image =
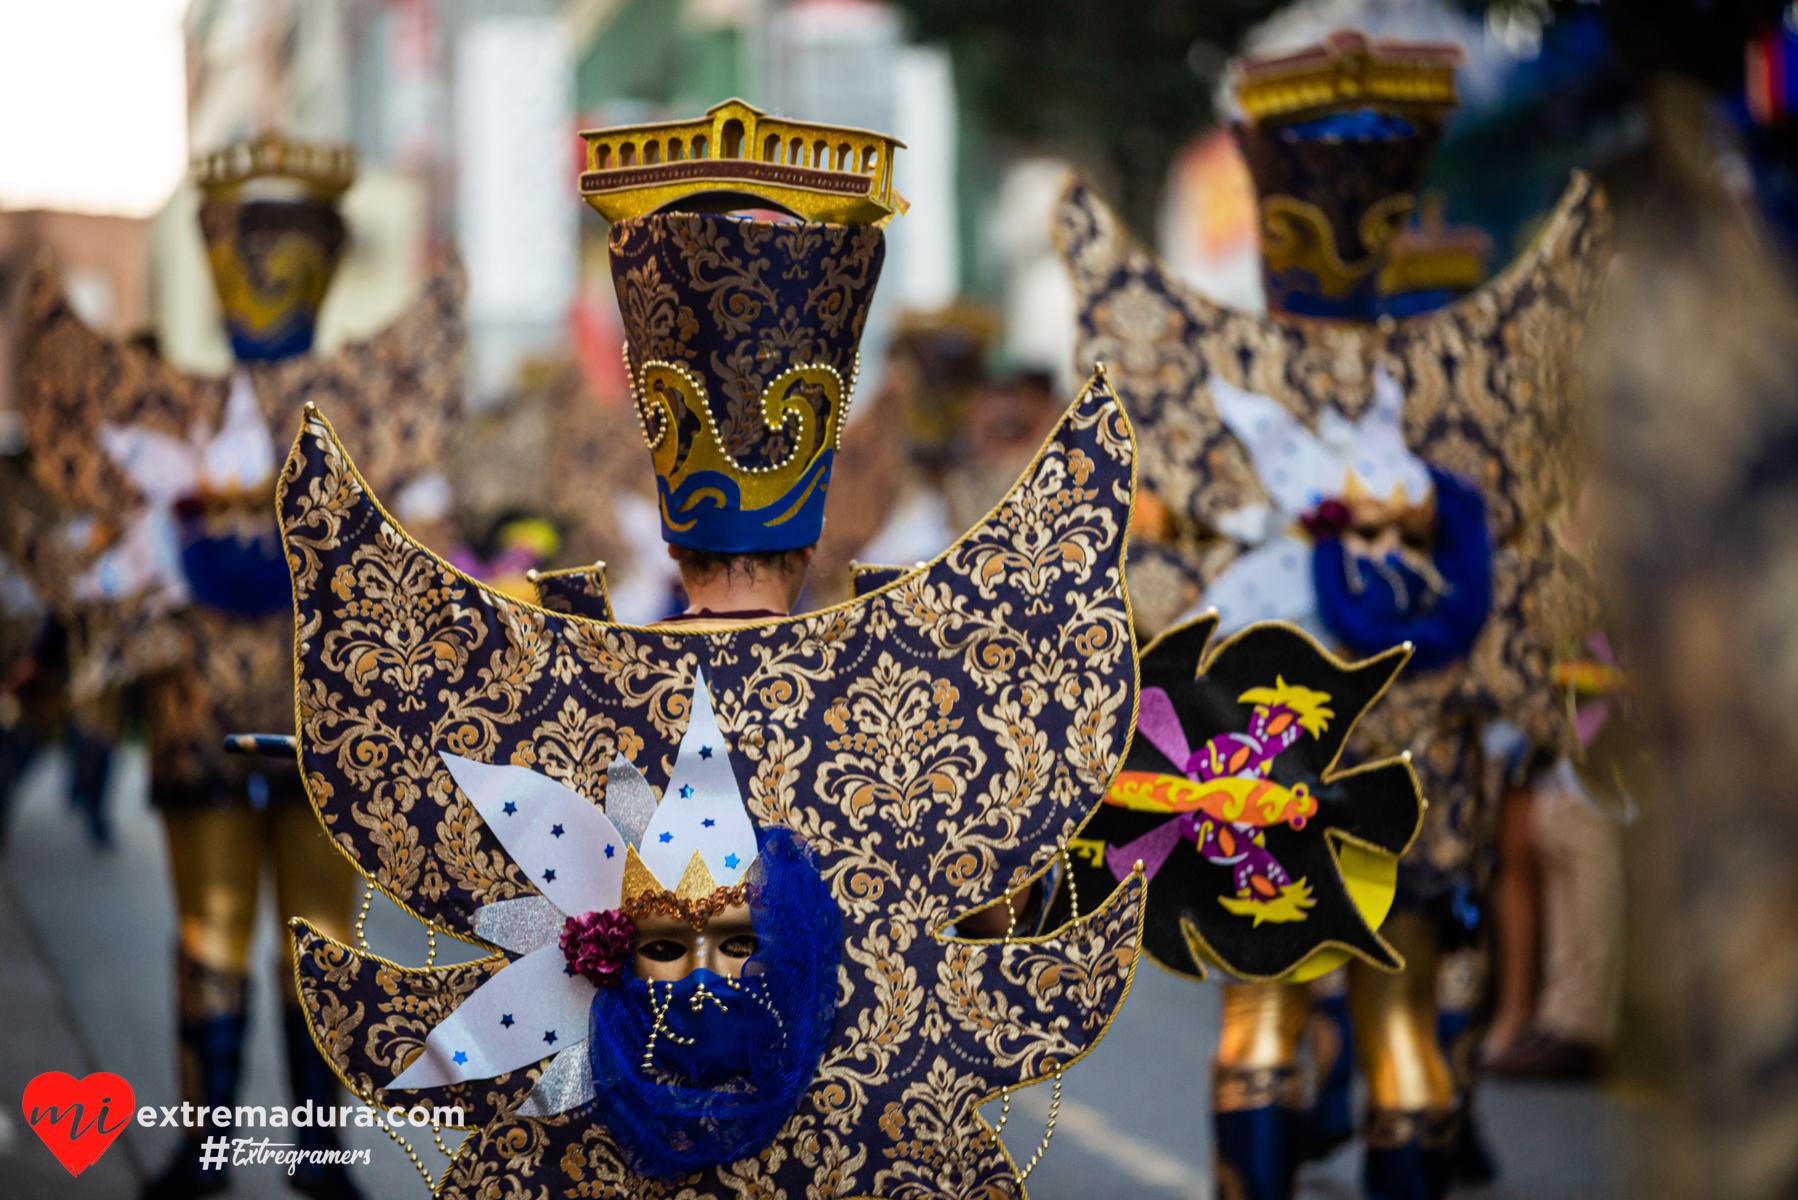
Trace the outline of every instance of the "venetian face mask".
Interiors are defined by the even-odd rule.
[[[1219,531],[1242,544],[1243,551],[1207,590],[1196,610],[1217,609],[1222,633],[1231,633],[1259,620],[1289,620],[1364,657],[1410,642],[1412,671],[1439,669],[1467,655],[1485,622],[1491,599],[1491,550],[1483,497],[1477,487],[1413,455],[1404,439],[1404,393],[1384,370],[1375,369],[1372,401],[1354,421],[1325,408],[1312,430],[1272,398],[1248,392],[1215,378],[1208,384],[1219,414],[1247,452],[1272,505],[1255,503],[1218,518]]]
[[[1319,618],[1327,629],[1358,654],[1371,655],[1407,641],[1414,645],[1413,670],[1435,670],[1466,656],[1485,621],[1491,602],[1491,550],[1483,500],[1476,489],[1447,472],[1431,466],[1435,521],[1427,523],[1417,514],[1400,514],[1400,519],[1350,524],[1336,536],[1319,537],[1311,555]]]
[[[644,1175],[673,1176],[752,1153],[779,1132],[808,1086],[835,1017],[840,914],[804,843],[782,828],[761,833],[758,858],[744,885],[749,901],[716,911],[697,929],[684,916],[653,914],[636,918],[635,969],[616,986],[596,992],[592,1003],[589,1053],[597,1114]]]
[[[635,920],[636,934],[633,950],[634,969],[639,979],[674,982],[702,969],[724,978],[739,978],[745,963],[759,947],[748,904],[736,904],[712,915],[700,929],[674,915],[651,914]]]

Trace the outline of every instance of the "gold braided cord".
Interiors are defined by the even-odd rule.
[[[364,953],[370,953],[370,948],[364,931],[375,891],[373,880],[369,879],[366,884],[365,891],[354,928],[358,947]]]
[[[1058,1116],[1061,1094],[1063,1071],[1057,1070],[1054,1081],[1050,1105],[1043,1139],[1027,1164],[1017,1176],[1020,1184],[1027,1180],[1044,1156],[1052,1138]]]

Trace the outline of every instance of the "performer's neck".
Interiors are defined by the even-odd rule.
[[[688,600],[685,613],[714,615],[726,618],[743,614],[789,614],[796,604],[803,589],[810,555],[796,556],[792,570],[772,567],[695,570],[683,562],[679,571]]]

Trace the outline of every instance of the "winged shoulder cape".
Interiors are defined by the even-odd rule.
[[[953,921],[1049,869],[1101,801],[1120,766],[1135,718],[1138,670],[1122,567],[1136,461],[1130,425],[1101,374],[1073,405],[1022,479],[989,517],[933,562],[834,609],[712,633],[622,626],[511,601],[457,574],[408,537],[384,511],[321,414],[309,412],[279,482],[278,507],[296,594],[297,732],[305,785],[330,836],[360,871],[421,922],[495,952],[465,966],[405,969],[296,925],[298,979],[317,1045],[357,1096],[384,1105],[461,1105],[474,1130],[441,1182],[442,1195],[953,1196],[1018,1194],[1012,1161],[975,1110],[983,1100],[1058,1072],[1092,1049],[1126,995],[1137,957],[1143,890],[1139,874],[1045,937],[966,942],[946,932]],[[420,1054],[427,1034],[518,955],[476,937],[476,916],[486,905],[540,894],[452,779],[444,757],[531,768],[603,806],[615,756],[635,766],[659,800],[670,779],[701,672],[752,822],[789,828],[806,842],[841,912],[844,941],[836,1022],[811,1086],[777,1139],[756,1155],[674,1182],[637,1179],[587,1106],[541,1118],[518,1112],[553,1058],[489,1078],[412,1091],[387,1086]]]
[[[187,374],[140,347],[94,332],[73,312],[48,266],[40,266],[25,283],[20,407],[34,474],[66,521],[92,519],[116,530],[128,526],[147,499],[103,448],[102,431],[111,427],[188,440],[194,430],[220,428],[232,381]],[[450,422],[462,401],[464,276],[458,264],[446,260],[408,310],[386,329],[328,356],[302,356],[280,363],[245,364],[258,411],[271,430],[293,429],[307,403],[318,401],[339,415],[344,435],[379,486],[394,489],[435,465]],[[79,601],[71,594],[74,578],[93,567],[99,551],[72,550],[62,530],[35,529],[37,542],[59,541],[61,553],[32,556],[34,583],[66,616],[79,617],[87,637],[77,679],[85,691],[99,691],[174,665],[197,666],[223,697],[249,687],[277,698],[255,710],[280,712],[291,685],[280,653],[250,674],[275,677],[265,685],[241,678],[232,664],[254,649],[243,636],[250,623],[193,609],[172,613],[146,604],[142,595]],[[267,728],[237,705],[225,729]]]

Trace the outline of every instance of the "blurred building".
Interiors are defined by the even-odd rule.
[[[65,290],[84,321],[121,337],[146,330],[151,321],[151,284],[146,253],[148,221],[186,170],[185,75],[182,15],[188,0],[90,0],[82,5],[11,5],[0,16],[0,111],[11,119],[0,120],[0,450],[12,439],[10,412],[18,367],[16,305],[19,286],[38,254],[49,252],[61,268]],[[120,94],[130,95],[128,137],[104,136],[121,125]]]

